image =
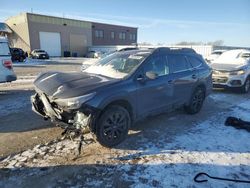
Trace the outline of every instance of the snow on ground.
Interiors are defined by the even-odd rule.
[[[20,84],[29,82],[27,83],[31,82],[35,82],[33,81],[35,80],[37,76],[18,76],[16,81],[12,82],[13,83],[19,83]]]
[[[30,102],[29,97],[31,92],[27,91],[27,92],[29,95],[22,93],[19,94],[21,95],[15,95],[14,97],[10,94],[5,94],[10,96],[8,98],[4,100],[0,100],[0,117],[1,117],[12,114],[28,107],[30,107]]]
[[[46,180],[45,187],[69,186],[80,187],[83,185],[87,186],[96,187],[128,186],[133,187],[249,187],[249,184],[210,180],[201,184],[196,183],[192,180],[196,174],[200,172],[204,172],[210,175],[235,179],[250,180],[250,133],[244,130],[240,130],[223,125],[227,116],[235,116],[246,120],[250,120],[250,99],[246,99],[244,102],[240,102],[236,105],[232,101],[232,106],[225,111],[223,111],[210,117],[203,122],[197,124],[189,129],[183,131],[170,142],[166,143],[166,134],[160,134],[158,143],[142,138],[140,142],[145,143],[144,148],[136,150],[126,150],[112,149],[111,154],[107,157],[103,154],[103,161],[98,165],[92,166],[90,171],[90,167],[81,163],[76,165],[83,165],[82,168],[75,166],[61,166],[55,167],[58,163],[53,160],[59,156],[64,158],[75,150],[76,143],[72,141],[66,140],[44,145],[40,145],[22,153],[9,157],[0,163],[0,167],[11,168],[29,167],[29,171],[25,168],[23,173],[18,172],[15,176],[5,179],[1,184],[12,182],[8,185],[28,185],[23,183],[45,177],[45,173],[55,175],[51,180],[46,175]],[[219,102],[230,99],[227,94],[216,93],[211,95],[212,99]],[[46,172],[36,167],[53,167]],[[121,184],[112,184],[118,178]]]
[[[164,143],[162,143],[160,151],[158,146],[150,146],[145,150],[131,156],[126,156],[131,160],[135,155],[138,160],[139,157],[138,163],[148,166],[142,170],[138,170],[133,176],[130,175],[124,176],[129,180],[134,182],[133,187],[150,187],[153,185],[148,183],[148,181],[142,181],[145,180],[154,179],[158,184],[159,187],[170,187],[176,185],[179,187],[193,187],[195,184],[192,180],[195,175],[200,172],[205,172],[213,176],[250,180],[250,134],[244,130],[238,130],[232,127],[224,127],[225,117],[230,116],[236,116],[250,121],[249,115],[250,111],[250,100],[245,101],[247,102],[241,103],[236,107],[233,107],[230,112],[225,113],[223,112],[196,126],[183,135],[178,136],[171,144],[164,145]],[[235,187],[249,187],[249,184],[239,184],[209,180],[209,182],[202,185],[206,187],[226,187],[230,186]],[[125,171],[129,172],[133,166],[126,166]]]
[[[22,66],[20,67],[27,66],[36,65],[40,66],[38,65],[43,66],[41,65],[46,64],[50,61],[46,60],[38,59],[27,58],[24,62],[13,62],[13,66],[16,67]]]

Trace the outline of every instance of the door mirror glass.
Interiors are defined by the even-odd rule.
[[[156,79],[158,76],[158,74],[152,71],[148,71],[147,73],[146,71],[146,77],[152,80]]]

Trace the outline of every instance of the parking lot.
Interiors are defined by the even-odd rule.
[[[30,97],[34,92],[32,82],[39,73],[45,71],[80,71],[81,62],[88,60],[82,58],[71,58],[61,59],[57,58],[47,61],[30,62],[26,64],[15,64],[14,69],[19,79],[11,84],[0,84],[0,91],[0,153],[1,157],[0,168],[7,168],[0,171],[0,187],[10,187],[16,185],[23,187],[67,187],[72,186],[79,187],[80,185],[100,187],[126,187],[130,185],[141,187],[170,187],[201,187],[193,181],[193,177],[199,172],[205,172],[211,175],[242,179],[249,179],[250,169],[250,156],[249,152],[250,144],[249,132],[225,126],[224,122],[228,116],[235,116],[249,121],[250,105],[250,94],[241,94],[229,91],[219,90],[214,91],[207,99],[201,112],[195,115],[188,115],[181,109],[144,120],[137,123],[130,132],[127,140],[113,149],[105,148],[94,142],[84,144],[81,155],[76,158],[77,140],[60,140],[62,129],[53,126],[49,121],[45,121],[31,111]],[[205,187],[247,187],[247,184],[210,181],[201,185]],[[91,139],[91,134],[85,135]]]

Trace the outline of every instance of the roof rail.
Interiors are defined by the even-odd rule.
[[[170,48],[166,47],[157,47],[159,48],[155,48],[154,51],[155,52],[169,52],[170,50]]]
[[[174,50],[187,53],[196,53],[196,51],[194,49],[190,48],[175,48]]]
[[[190,48],[185,48],[171,47],[158,47],[160,48],[155,48],[154,52],[173,52],[188,53],[196,53],[196,51],[194,49]]]

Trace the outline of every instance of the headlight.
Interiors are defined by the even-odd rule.
[[[88,94],[78,97],[63,99],[57,99],[56,98],[55,103],[57,103],[60,107],[70,109],[77,109],[81,107],[81,105],[94,97],[96,93],[95,92],[93,93]]]
[[[242,75],[246,73],[245,70],[240,70],[238,71],[234,71],[230,72],[230,75]]]

